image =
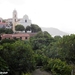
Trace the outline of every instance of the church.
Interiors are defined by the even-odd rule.
[[[31,25],[31,21],[27,15],[24,15],[23,18],[18,18],[17,13],[16,9],[15,11],[14,9],[12,18],[4,19],[0,18],[0,28],[4,28],[2,27],[8,28],[12,28],[13,32],[16,32],[15,27],[17,25],[23,25],[26,29],[26,27]],[[3,21],[4,21],[4,22],[3,23]]]
[[[17,13],[17,11],[15,9],[13,12],[13,17],[12,18],[4,19],[0,18],[0,28],[7,28],[11,29],[11,27],[14,33],[16,32],[15,27],[17,25],[23,25],[26,29],[26,27],[31,25],[32,24],[31,21],[27,15],[24,15],[23,18],[18,18]],[[32,33],[28,32],[29,33],[23,33],[9,34],[2,34],[0,35],[0,39],[18,39],[25,40],[29,40],[29,38],[36,35],[36,33]]]
[[[12,24],[13,22],[13,32],[15,32],[15,26],[20,24],[24,26],[26,29],[26,27],[31,25],[31,21],[27,15],[24,15],[23,18],[19,19],[18,19],[17,15],[17,11],[15,9],[13,12]]]

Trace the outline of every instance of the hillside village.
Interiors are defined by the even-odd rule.
[[[38,25],[35,25],[34,24],[32,25],[31,21],[27,15],[24,15],[23,18],[18,18],[18,16],[17,16],[17,11],[15,9],[12,14],[13,14],[12,18],[9,18],[9,19],[2,19],[2,18],[0,18],[0,28],[11,29],[13,32],[12,34],[2,34],[1,37],[0,37],[1,39],[14,39],[14,38],[18,38],[23,40],[25,40],[25,39],[28,40],[31,36],[34,36],[36,33],[34,33],[34,32],[37,32],[37,31],[34,31],[35,30],[35,27],[38,27],[36,30],[38,30],[38,31],[42,29]],[[20,25],[20,26],[23,26],[24,27],[24,29],[20,31],[18,31],[15,29],[16,26]],[[32,28],[33,30],[30,29],[30,27],[32,26]],[[22,27],[19,27],[19,28],[22,28]],[[26,30],[26,33],[25,33]],[[25,30],[25,29],[27,29]],[[39,29],[40,28],[40,29]],[[32,32],[33,32],[33,33]]]
[[[75,33],[75,9],[75,0],[0,0],[0,10],[1,8],[0,15],[0,54],[0,75],[75,75],[75,34],[68,34],[70,33],[74,32]],[[13,10],[15,8],[18,10]],[[22,15],[24,16],[20,17],[18,17]],[[25,14],[26,12],[27,14],[27,15]],[[7,19],[4,19],[5,18]],[[67,32],[64,32],[65,31]]]
[[[13,33],[18,33],[19,34],[19,37],[17,37],[17,34],[15,34],[17,38],[22,38],[22,36],[26,36],[25,33],[26,32],[26,34],[28,34],[29,36],[34,36],[36,34],[31,32],[30,26],[31,27],[32,21],[29,19],[28,15],[24,15],[23,18],[18,18],[18,15],[17,14],[19,13],[16,10],[13,10],[13,12],[12,12],[12,18],[8,18],[8,19],[2,19],[2,18],[0,18],[0,28],[12,29],[12,31]],[[43,28],[42,26],[41,29],[42,31],[47,31],[48,33],[52,35],[53,38],[54,36],[64,36],[64,35],[68,35],[68,33],[64,32],[56,28]],[[25,28],[24,31],[18,31],[15,28],[18,25],[22,25]],[[6,32],[6,35],[5,34],[1,36],[3,40],[4,38],[11,38],[11,37],[14,38],[14,37],[12,37],[13,35],[11,34],[10,36],[11,36],[11,37],[6,37],[9,36]],[[22,29],[22,27],[19,28]],[[20,33],[22,33],[20,34]],[[35,26],[35,25],[34,25]],[[26,30],[25,30],[26,29]],[[21,35],[22,34],[22,35]],[[23,37],[24,38],[24,37]],[[27,38],[27,37],[26,38]]]
[[[31,21],[27,15],[24,15],[23,18],[18,18],[17,13],[17,11],[15,9],[12,14],[13,15],[12,18],[4,19],[0,18],[0,28],[5,27],[6,28],[10,28],[8,29],[12,28],[15,33],[14,27],[19,24],[23,25],[24,27],[29,26],[31,25]]]
[[[42,31],[40,27],[37,25],[32,23],[28,16],[26,14],[23,18],[19,19],[18,20],[17,12],[15,9],[13,12],[13,17],[10,19],[4,19],[0,18],[0,70],[2,73],[7,72],[8,75],[74,75],[75,71],[75,35],[68,35],[61,37],[62,36],[57,36],[53,37],[46,31]]]

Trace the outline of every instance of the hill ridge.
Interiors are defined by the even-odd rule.
[[[47,31],[49,33],[53,36],[62,36],[67,35],[69,34],[56,28],[51,27],[49,28],[45,27],[41,27],[42,31]]]

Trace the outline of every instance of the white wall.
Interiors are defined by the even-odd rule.
[[[29,26],[31,25],[31,21],[26,14],[18,23],[19,24],[23,25],[24,27]]]

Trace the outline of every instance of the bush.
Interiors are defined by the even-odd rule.
[[[52,75],[70,75],[71,73],[71,69],[72,71],[71,65],[70,67],[67,63],[66,65],[66,62],[64,62],[59,59],[50,59],[48,62],[48,64],[44,65],[44,69],[48,71],[50,71],[54,74]]]
[[[24,75],[32,75],[29,73],[24,73],[26,74],[21,74]]]
[[[36,66],[44,66],[42,65],[46,64],[48,58],[44,55],[36,54],[35,55]]]

